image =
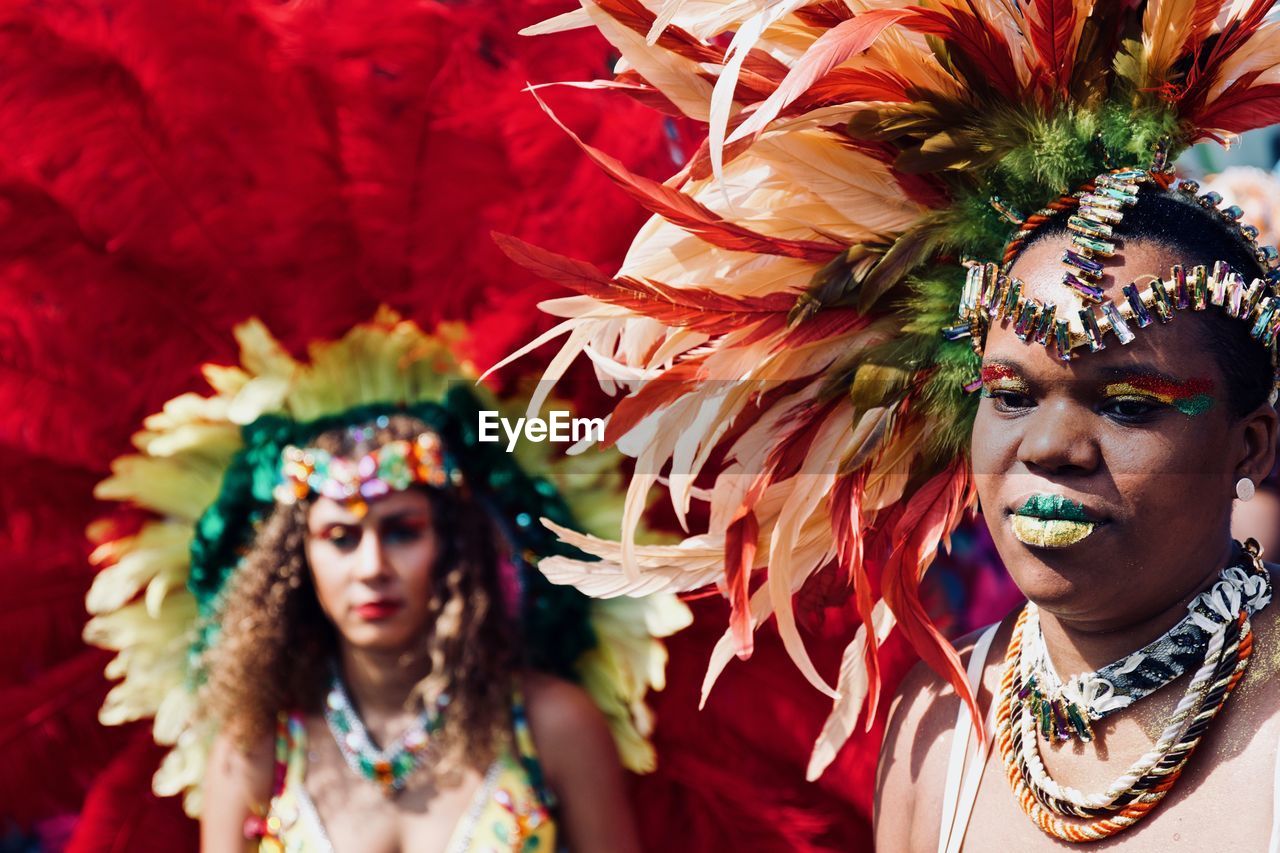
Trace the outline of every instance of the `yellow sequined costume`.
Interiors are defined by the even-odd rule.
[[[540,793],[527,768],[538,765],[526,730],[518,730],[515,740],[519,755],[505,750],[489,767],[470,804],[453,831],[446,849],[447,853],[552,853],[556,848],[556,827],[547,793]],[[260,853],[331,853],[334,849],[305,786],[307,755],[305,726],[301,715],[293,714],[285,719],[277,738],[277,788],[262,826],[266,833],[259,843]]]

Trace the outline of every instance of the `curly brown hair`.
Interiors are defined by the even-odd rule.
[[[201,661],[208,678],[202,689],[202,709],[247,752],[270,737],[281,712],[320,713],[337,651],[338,633],[320,607],[305,554],[309,499],[293,505],[278,504],[259,530],[219,604],[220,635]],[[466,484],[445,489],[424,489],[433,506],[433,524],[444,546],[433,570],[430,610],[434,617],[422,644],[431,669],[409,697],[411,707],[428,707],[447,695],[441,729],[432,737],[440,758],[432,769],[439,775],[459,766],[486,767],[510,736],[513,675],[516,664],[513,615],[505,611],[500,585],[497,529]],[[311,444],[336,455],[357,456],[389,441],[414,438],[429,428],[421,420],[396,414],[368,425],[363,436],[341,428],[320,434]]]

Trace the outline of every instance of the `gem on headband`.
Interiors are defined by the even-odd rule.
[[[462,483],[461,472],[447,461],[441,439],[434,431],[420,433],[414,440],[394,440],[355,458],[340,456],[319,448],[288,445],[282,453],[281,481],[274,490],[275,499],[281,504],[294,504],[310,496],[326,497],[343,504],[360,517],[366,513],[370,501],[417,484],[440,488]],[[371,427],[353,427],[347,433],[357,441],[369,441],[376,435]]]
[[[1079,316],[1088,338],[1088,344],[1092,353],[1106,348],[1102,332],[1092,309],[1086,308],[1079,311]]]
[[[1131,343],[1136,337],[1121,315],[1119,310],[1112,301],[1103,302],[1102,309],[1111,326],[1122,346]]]
[[[1144,328],[1152,324],[1151,314],[1141,300],[1137,284],[1131,283],[1122,288],[1127,303],[1134,315],[1139,328]]]

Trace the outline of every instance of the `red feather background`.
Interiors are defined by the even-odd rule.
[[[144,416],[173,395],[200,387],[199,364],[233,360],[232,325],[257,314],[296,352],[311,338],[337,335],[385,301],[425,325],[446,317],[473,321],[476,362],[485,366],[547,323],[532,306],[558,289],[510,264],[488,237],[496,229],[606,264],[615,264],[643,217],[545,117],[522,88],[526,82],[606,76],[613,58],[607,45],[590,32],[521,40],[518,28],[564,10],[564,2],[453,4],[393,0],[279,4],[253,1],[141,0],[30,3],[6,0],[0,12],[0,512],[0,832],[40,833],[51,850],[80,813],[71,850],[195,849],[195,833],[175,800],[152,799],[148,786],[160,755],[144,725],[111,730],[96,724],[108,654],[83,646],[84,598],[91,579],[84,528],[104,511],[91,494]],[[588,141],[623,155],[639,174],[664,179],[683,157],[666,123],[629,99],[555,93],[555,106]]]
[[[517,29],[570,8],[568,0],[509,0],[469,4],[396,0],[274,3],[266,0],[0,0],[0,513],[0,850],[7,831],[76,851],[195,849],[196,831],[175,800],[152,797],[149,784],[160,755],[145,724],[110,729],[97,725],[107,654],[83,646],[84,597],[92,577],[84,528],[104,511],[91,492],[146,415],[178,393],[200,388],[199,364],[233,360],[232,325],[256,314],[296,353],[312,338],[337,336],[383,301],[427,326],[446,317],[470,322],[476,364],[486,367],[551,324],[535,303],[566,291],[509,261],[489,237],[495,230],[546,249],[537,263],[565,252],[606,269],[615,267],[646,214],[615,185],[651,206],[666,199],[661,184],[688,155],[677,125],[643,107],[645,98],[554,90],[546,97],[596,160],[595,164],[543,114],[524,84],[609,76],[612,52],[593,32],[520,40]],[[828,710],[824,698],[805,689],[768,624],[757,633],[754,661],[729,666],[704,712],[695,710],[706,654],[725,618],[723,601],[695,602],[699,622],[672,640],[668,690],[657,696],[659,771],[634,783],[647,848],[667,850],[869,850],[870,801],[879,730],[858,738],[817,785],[802,781],[809,747]],[[850,607],[838,603],[808,612],[807,628],[827,638],[814,660],[832,678],[857,620]],[[786,307],[689,292],[688,323],[702,330],[716,312],[755,311],[782,324]],[[777,64],[762,56],[748,63],[743,82],[780,78]],[[602,5],[648,29],[640,3],[611,0]],[[658,283],[619,282],[615,299],[643,299]],[[773,241],[780,252],[830,252],[823,242]],[[584,266],[582,286],[609,287],[610,278]],[[686,215],[723,230],[714,212],[690,208]],[[713,51],[670,27],[662,39]],[[909,660],[904,650],[884,682],[889,691]],[[738,229],[727,240],[769,239]],[[574,385],[590,401],[593,380]]]

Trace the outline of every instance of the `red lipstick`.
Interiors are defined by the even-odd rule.
[[[399,602],[391,600],[377,600],[359,605],[354,608],[355,613],[362,619],[366,621],[379,621],[391,618],[399,612],[403,605]]]

